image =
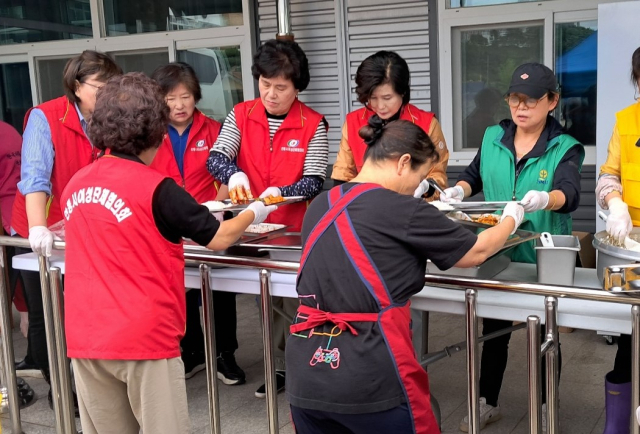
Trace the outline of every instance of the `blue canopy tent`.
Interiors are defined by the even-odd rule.
[[[597,32],[594,32],[579,44],[575,47],[556,60],[556,71],[561,88],[562,98],[573,97],[587,96],[587,91],[596,84],[597,70]]]

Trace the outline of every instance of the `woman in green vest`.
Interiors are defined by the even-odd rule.
[[[559,99],[558,85],[554,74],[548,67],[538,63],[528,63],[518,67],[513,74],[506,97],[511,113],[511,119],[505,119],[498,125],[487,128],[481,146],[472,162],[459,177],[456,186],[446,189],[441,201],[458,201],[483,191],[486,201],[522,201],[527,221],[520,228],[537,232],[547,231],[552,234],[571,235],[572,223],[570,213],[576,210],[579,204],[580,188],[580,171],[584,156],[584,148],[578,141],[563,132],[562,126],[550,114],[557,106]],[[481,428],[501,418],[498,398],[508,358],[509,333],[484,343],[481,362],[480,388]],[[517,262],[536,263],[536,257],[533,243],[525,243],[514,250],[512,260]],[[483,321],[483,335],[511,326],[513,322],[486,318]],[[464,432],[468,432],[468,418],[464,417],[459,428]],[[543,416],[547,407],[543,403]]]
[[[633,227],[640,227],[640,98],[636,95],[637,102],[616,114],[616,122],[608,147],[608,158],[601,168],[596,190],[596,200],[601,207],[610,211],[605,229],[613,237],[621,241],[630,234]],[[628,434],[630,429],[629,422],[631,410],[631,372],[631,335],[620,335],[618,342],[618,349],[613,370],[605,376],[606,400],[606,421],[604,434]],[[633,85],[640,89],[640,47],[633,52],[631,78]],[[640,410],[636,414],[640,422]]]

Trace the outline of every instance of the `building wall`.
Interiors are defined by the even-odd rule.
[[[432,110],[432,93],[438,93],[430,72],[437,70],[436,60],[431,58],[430,37],[435,40],[436,30],[430,29],[429,10],[436,2],[425,0],[409,0],[397,3],[386,0],[290,0],[292,28],[296,40],[306,52],[310,63],[311,83],[308,89],[300,94],[300,99],[316,110],[325,115],[329,123],[330,161],[325,188],[329,188],[334,184],[330,181],[331,167],[338,149],[342,126],[346,113],[361,106],[355,95],[355,73],[361,61],[378,50],[395,50],[408,61],[412,76],[412,103],[426,110]],[[584,166],[580,207],[574,214],[574,230],[595,232],[595,166]],[[273,38],[277,32],[276,9],[276,0],[257,0],[257,16],[259,28],[259,41],[264,41]],[[465,168],[461,166],[450,166],[448,172],[450,185],[454,184],[458,174]]]

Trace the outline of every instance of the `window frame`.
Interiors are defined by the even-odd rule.
[[[461,145],[459,136],[454,137],[454,107],[453,100],[455,80],[460,77],[459,64],[460,59],[454,59],[454,34],[460,30],[471,30],[475,27],[486,27],[517,23],[534,25],[543,21],[543,48],[543,63],[555,71],[555,24],[577,21],[597,20],[598,4],[615,2],[617,0],[583,0],[579,2],[571,0],[553,0],[541,2],[527,2],[463,8],[446,9],[446,0],[438,0],[438,38],[439,42],[438,53],[438,64],[440,81],[438,86],[440,106],[439,105],[440,121],[444,135],[449,145],[449,165],[458,165],[465,166],[471,163],[478,149],[454,150]],[[584,164],[595,164],[596,146],[587,146]],[[456,75],[456,65],[459,69]]]

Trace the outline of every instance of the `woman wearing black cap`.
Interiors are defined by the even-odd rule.
[[[563,133],[562,127],[549,113],[556,108],[559,98],[557,81],[552,71],[542,64],[528,63],[518,67],[513,74],[510,86],[505,99],[511,110],[511,119],[506,119],[486,130],[481,147],[473,161],[459,177],[456,185],[446,190],[441,201],[458,201],[483,191],[487,201],[506,201],[517,200],[521,202],[527,215],[521,229],[560,235],[570,235],[572,228],[571,212],[575,211],[579,204],[580,188],[580,172],[585,153],[582,145],[572,137]],[[498,398],[508,357],[509,333],[485,342],[482,355],[480,384],[481,428],[501,418]],[[515,248],[511,259],[516,262],[535,263],[536,257],[533,242],[528,242]],[[485,318],[483,324],[484,335],[512,325],[510,321]],[[468,419],[466,416],[459,426],[463,432],[468,432]]]

